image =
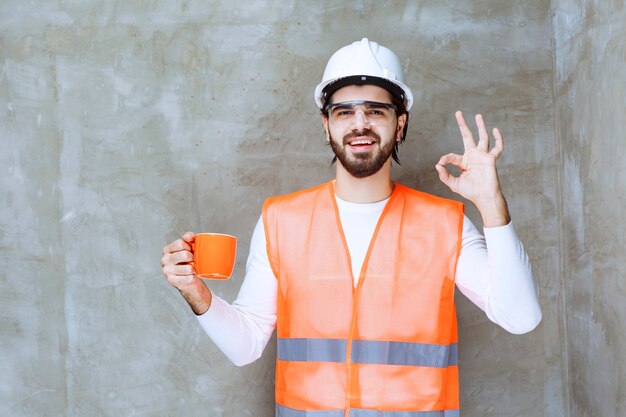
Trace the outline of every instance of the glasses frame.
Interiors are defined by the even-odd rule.
[[[371,105],[372,106],[385,108],[389,110],[393,110],[397,115],[398,111],[398,107],[391,103],[386,103],[373,101],[363,100],[353,100],[349,101],[334,103],[330,103],[325,106],[324,110],[329,119],[331,118],[331,114],[334,109],[341,106]],[[370,123],[371,121],[363,111],[363,115]],[[349,119],[352,120],[356,117],[356,114]]]

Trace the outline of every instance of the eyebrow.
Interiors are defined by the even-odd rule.
[[[325,106],[326,111],[337,108],[341,108],[350,107],[361,104],[367,105],[379,108],[389,108],[397,110],[397,106],[392,103],[387,103],[374,101],[364,100],[352,100],[350,101],[334,103],[330,103]]]

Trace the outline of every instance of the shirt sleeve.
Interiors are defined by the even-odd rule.
[[[232,305],[228,303],[214,294],[209,310],[198,318],[200,325],[221,351],[237,366],[241,366],[251,363],[260,357],[272,334],[276,324],[277,282],[270,265],[266,249],[266,240],[262,218],[260,218],[255,228],[251,241],[250,251],[246,265],[246,274],[237,298]]]
[[[462,246],[457,265],[456,284],[461,292],[486,313],[489,319],[512,334],[523,334],[532,330],[541,322],[542,315],[528,256],[511,223],[505,226],[484,228],[484,237],[468,218],[464,216]]]

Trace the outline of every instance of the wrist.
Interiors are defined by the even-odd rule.
[[[196,276],[191,284],[185,287],[179,288],[179,290],[189,305],[195,315],[202,315],[208,311],[211,305],[212,298],[212,294],[202,280]]]
[[[511,221],[507,203],[502,194],[494,198],[475,203],[481,215],[484,227],[497,227],[509,224]]]

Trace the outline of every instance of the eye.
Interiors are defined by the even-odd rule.
[[[388,115],[389,111],[387,108],[383,107],[372,107],[367,110],[367,113],[368,117],[381,118],[385,117]]]
[[[333,113],[336,117],[352,117],[354,114],[354,109],[346,108],[338,108],[334,110]]]

